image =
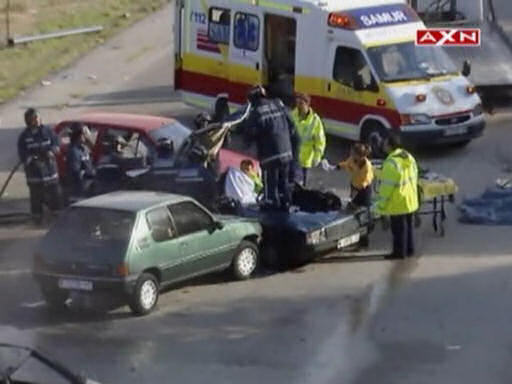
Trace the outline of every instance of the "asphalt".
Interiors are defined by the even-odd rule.
[[[512,289],[512,240],[509,227],[464,226],[456,222],[456,210],[449,208],[445,239],[436,235],[427,220],[418,234],[419,258],[406,261],[386,261],[376,257],[343,258],[338,254],[296,270],[278,274],[262,271],[253,280],[235,283],[222,274],[193,281],[170,290],[162,295],[156,312],[147,317],[135,318],[125,306],[108,312],[95,311],[78,305],[62,313],[49,312],[30,275],[31,257],[44,230],[20,223],[0,226],[0,340],[34,346],[45,350],[75,370],[103,383],[204,383],[302,383],[306,384],[355,383],[509,383],[512,339],[509,332],[511,307],[508,295]],[[171,13],[168,7],[90,53],[64,72],[49,77],[50,86],[36,87],[0,109],[0,176],[1,180],[17,159],[13,145],[20,128],[23,109],[30,105],[39,107],[46,122],[52,122],[90,110],[127,111],[175,116],[188,121],[195,111],[182,104],[172,92]],[[489,118],[485,136],[462,149],[446,148],[427,149],[416,154],[422,165],[455,178],[460,187],[459,199],[480,193],[503,173],[504,166],[512,164],[509,146],[512,141],[511,118],[509,110]],[[1,210],[26,208],[26,190],[22,174],[17,174],[7,199],[0,203]],[[346,192],[347,180],[342,174],[327,174],[317,169],[313,181],[317,186]],[[348,143],[329,137],[328,158],[333,161],[343,158]],[[389,234],[379,230],[372,239],[372,253],[389,249]]]

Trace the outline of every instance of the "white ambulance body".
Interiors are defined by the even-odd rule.
[[[322,116],[328,133],[352,140],[374,141],[391,129],[399,130],[406,142],[425,144],[446,143],[466,143],[482,134],[485,125],[480,98],[473,87],[454,65],[442,47],[417,46],[415,42],[416,30],[426,28],[413,9],[401,0],[354,0],[350,1],[326,0],[177,0],[175,88],[182,92],[185,101],[203,107],[209,107],[217,94],[227,92],[232,104],[245,104],[248,89],[255,84],[263,84],[285,100],[296,92],[303,92],[311,95],[313,108]]]

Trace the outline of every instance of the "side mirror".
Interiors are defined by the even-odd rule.
[[[212,233],[218,230],[222,230],[224,228],[224,224],[222,222],[218,221],[213,221],[211,227],[210,233]]]
[[[155,227],[151,232],[152,237],[155,242],[161,242],[169,239],[170,238],[168,229],[160,227]]]
[[[471,63],[469,60],[465,60],[463,64],[462,73],[462,74],[464,77],[468,77],[471,73]]]
[[[364,81],[362,75],[358,74],[357,73],[354,77],[354,81],[353,86],[354,90],[359,91],[361,91],[365,89]]]

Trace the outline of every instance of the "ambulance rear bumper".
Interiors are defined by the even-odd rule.
[[[404,145],[418,146],[419,145],[430,145],[453,144],[465,142],[482,136],[486,125],[483,115],[478,117],[474,118],[463,124],[454,125],[441,127],[433,124],[432,125],[404,126],[401,127],[401,137]]]

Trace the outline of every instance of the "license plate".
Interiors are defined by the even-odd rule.
[[[358,233],[355,234],[344,238],[343,238],[338,241],[337,248],[339,249],[344,248],[348,246],[356,243],[359,242],[360,238],[360,234]]]
[[[93,289],[93,283],[89,281],[77,280],[63,279],[59,279],[58,286],[59,284],[59,288],[64,289],[75,290],[92,291]]]
[[[449,128],[444,131],[444,135],[447,136],[449,136],[462,135],[467,133],[467,127],[455,127],[453,128]]]

